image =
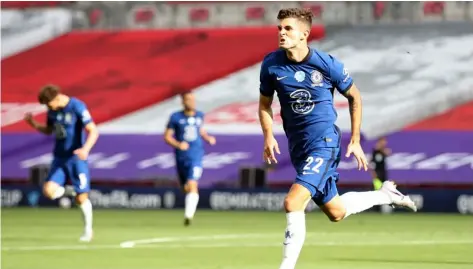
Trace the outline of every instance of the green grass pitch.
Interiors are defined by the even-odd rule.
[[[183,227],[183,211],[151,210],[96,210],[94,215],[95,227],[95,237],[93,243],[81,243],[77,241],[82,231],[82,221],[79,209],[2,209],[2,269],[196,269],[277,269],[281,260],[285,223],[284,212],[232,212],[198,211],[193,226]],[[330,223],[319,211],[307,214],[307,237],[296,269],[303,269],[409,269],[448,269],[473,268],[473,216],[438,214],[400,213],[389,215],[368,213],[352,216],[340,223]]]

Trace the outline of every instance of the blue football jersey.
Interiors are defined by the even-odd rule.
[[[73,151],[82,147],[85,142],[86,134],[84,129],[87,124],[93,121],[91,116],[85,104],[77,98],[70,98],[70,100],[65,107],[59,110],[48,110],[47,115],[47,125],[53,127],[53,133],[55,136],[56,140],[53,153],[55,158],[67,158],[73,156]]]
[[[342,63],[329,54],[314,49],[310,49],[308,57],[304,61],[297,63],[288,59],[284,50],[277,50],[267,55],[262,64],[260,76],[260,93],[265,96],[273,96],[275,91],[279,98],[284,129],[288,140],[291,157],[292,161],[302,158],[316,149],[326,147],[338,147],[340,135],[335,126],[335,122],[337,118],[333,100],[334,88],[343,94],[352,86],[353,81]]]
[[[178,111],[171,115],[166,128],[174,130],[174,135],[176,140],[180,142],[185,141],[189,144],[188,150],[182,151],[178,149],[175,149],[176,157],[177,161],[199,160],[203,157],[204,153],[204,147],[200,131],[204,121],[204,113],[200,111],[196,111],[195,115],[191,116],[184,115],[184,111]]]

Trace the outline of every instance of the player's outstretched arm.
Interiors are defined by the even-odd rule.
[[[203,139],[208,143],[211,145],[213,145],[217,142],[216,141],[215,137],[208,134],[205,128],[201,127],[200,130],[200,134]]]
[[[259,104],[259,118],[261,126],[264,136],[264,145],[263,158],[269,165],[272,162],[277,163],[277,160],[275,156],[275,152],[280,154],[280,152],[277,141],[274,137],[272,128],[273,120],[273,114],[271,106],[273,99],[272,95],[269,97],[261,94]]]
[[[273,113],[271,105],[272,105],[273,98],[272,96],[268,97],[269,96],[260,95],[259,104],[259,117],[260,123],[263,133],[265,137],[269,136],[273,136],[272,128],[273,120]]]
[[[348,99],[349,104],[349,108],[351,120],[351,140],[356,142],[360,142],[360,134],[362,114],[362,104],[360,92],[354,83],[352,85],[348,90],[344,92],[344,96]]]
[[[363,168],[366,172],[368,169],[368,162],[366,157],[361,147],[360,142],[360,134],[362,114],[362,109],[361,96],[360,92],[354,83],[353,83],[349,89],[343,93],[348,100],[349,104],[349,108],[351,120],[351,130],[352,134],[346,155],[348,158],[352,153],[357,160],[358,164],[358,169]]]
[[[40,132],[44,134],[48,135],[52,134],[53,130],[53,126],[51,125],[44,125],[34,120],[31,113],[27,113],[24,118],[27,123],[35,129]]]
[[[97,142],[99,136],[99,132],[97,127],[94,122],[89,122],[85,127],[85,129],[88,133],[88,135],[85,143],[83,147],[83,148],[89,152]]]

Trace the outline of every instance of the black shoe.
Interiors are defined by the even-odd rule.
[[[186,218],[184,221],[184,226],[189,226],[191,223],[191,219]]]

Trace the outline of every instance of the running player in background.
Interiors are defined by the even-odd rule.
[[[191,93],[185,93],[181,95],[183,107],[183,110],[177,111],[171,115],[164,134],[164,141],[175,149],[176,168],[181,185],[186,193],[185,202],[184,226],[190,225],[196,211],[199,199],[198,186],[197,182],[200,178],[203,172],[202,161],[204,154],[204,149],[203,140],[213,146],[216,142],[215,137],[208,135],[203,127],[204,117],[204,113],[200,111],[196,110],[195,101],[195,96]]]
[[[90,179],[87,159],[90,151],[97,141],[99,134],[96,126],[93,121],[89,112],[83,102],[73,97],[70,97],[61,93],[58,87],[49,85],[42,88],[38,97],[39,103],[47,106],[47,123],[44,125],[35,121],[30,113],[25,115],[25,121],[38,131],[47,135],[51,134],[55,135],[56,140],[53,152],[54,156],[46,182],[43,187],[43,192],[48,198],[53,200],[66,196],[75,196],[75,200],[82,212],[84,221],[84,234],[80,237],[80,241],[86,242],[90,242],[93,236],[92,223],[93,216],[92,209],[92,205],[88,197],[90,189]],[[64,186],[68,178],[72,181],[73,187]],[[84,129],[88,132],[87,139],[85,134]]]
[[[384,137],[380,137],[377,141],[375,146],[372,152],[371,165],[371,172],[373,180],[373,184],[374,190],[380,190],[384,182],[388,180],[388,175],[386,167],[386,158],[391,154],[391,150],[387,146],[387,139]]]
[[[285,235],[283,259],[279,269],[294,269],[304,241],[306,233],[305,214],[304,210],[311,198],[332,221],[337,222],[351,215],[367,210],[375,205],[390,204],[406,207],[416,211],[416,207],[410,198],[400,193],[392,182],[386,181],[380,191],[356,192],[349,192],[339,196],[336,184],[339,176],[336,171],[341,155],[340,143],[342,134],[335,124],[337,115],[334,107],[333,96],[335,88],[348,99],[351,118],[351,137],[346,154],[346,158],[353,154],[358,162],[358,169],[363,168],[366,172],[368,163],[360,144],[360,131],[362,112],[360,93],[343,64],[332,56],[321,51],[309,48],[307,42],[311,30],[312,14],[309,10],[291,8],[280,10],[278,15],[279,25],[279,49],[267,55],[262,64],[260,76],[260,91],[259,116],[264,138],[264,147],[263,158],[268,162],[277,162],[275,152],[279,154],[279,147],[272,130],[273,115],[271,105],[276,91],[279,98],[284,129],[288,140],[291,160],[297,173],[296,179],[284,201],[287,221]]]

